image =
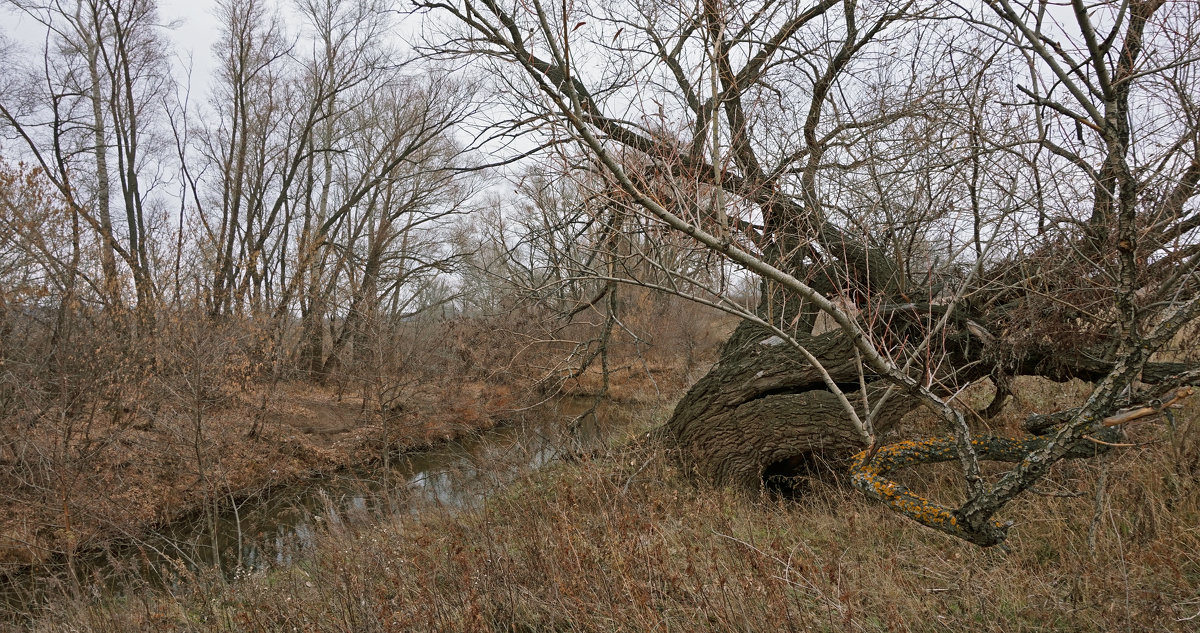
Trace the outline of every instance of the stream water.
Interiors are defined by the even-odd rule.
[[[220,573],[227,579],[272,566],[288,565],[314,546],[318,533],[331,527],[364,527],[399,516],[411,516],[433,508],[458,510],[478,504],[490,493],[568,453],[601,447],[613,433],[628,426],[628,416],[616,408],[600,405],[594,415],[569,423],[591,407],[591,400],[566,400],[553,407],[542,407],[500,427],[429,449],[391,457],[389,461],[309,480],[233,502],[226,500],[211,511],[198,511],[154,532],[114,543],[102,552],[93,552],[74,561],[74,574],[63,570],[30,573],[0,580],[0,608],[8,613],[4,620],[25,617],[69,592],[112,595],[132,587],[148,585],[167,590],[176,589],[197,575]]]

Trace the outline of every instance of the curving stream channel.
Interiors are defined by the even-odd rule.
[[[151,585],[161,589],[175,589],[198,575],[219,573],[228,580],[253,570],[290,564],[313,546],[320,531],[336,526],[365,527],[398,516],[412,516],[434,508],[453,511],[475,506],[491,492],[574,451],[601,448],[613,434],[630,426],[627,412],[601,404],[594,414],[569,423],[590,408],[592,399],[567,399],[554,406],[528,412],[523,419],[429,449],[392,456],[387,462],[322,476],[232,502],[227,500],[209,512],[198,511],[149,534],[112,543],[104,552],[93,552],[74,561],[74,572],[34,572],[0,580],[0,606],[5,612],[4,620],[22,619],[69,593],[117,594],[131,587]]]

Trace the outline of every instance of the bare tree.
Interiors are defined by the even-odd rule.
[[[1144,401],[1150,414],[1187,392],[1169,391],[1191,379],[1190,366],[1151,361],[1151,355],[1197,316],[1194,196],[1200,169],[1194,98],[1196,8],[1189,3],[1133,2],[1053,9],[1045,3],[988,2],[978,8],[913,1],[861,4],[851,1],[682,4],[615,2],[583,6],[482,2],[421,2],[446,27],[428,42],[431,55],[480,57],[507,74],[501,104],[513,117],[495,125],[536,135],[538,147],[576,147],[569,163],[604,175],[639,214],[695,241],[761,280],[760,301],[725,345],[720,362],[681,401],[666,428],[690,469],[721,482],[757,486],[764,474],[793,471],[818,455],[852,460],[853,484],[918,522],[981,545],[1003,543],[1009,526],[995,514],[1061,459],[1106,451],[1126,417],[1112,417],[1119,407]],[[1097,381],[1092,395],[1081,409],[1031,422],[1027,440],[977,436],[950,397],[965,385],[991,376],[1003,398],[1015,373]],[[950,460],[960,463],[966,502],[955,509],[921,498],[886,476],[898,465]],[[918,403],[937,413],[947,424],[947,437],[925,442],[884,442],[880,436]],[[736,312],[730,297],[674,270],[675,287]],[[992,480],[983,475],[980,460],[1013,461],[1013,469]],[[837,327],[814,334],[820,313]]]
[[[9,3],[46,29],[45,64],[31,80],[23,99],[18,94],[0,104],[0,114],[63,196],[99,239],[103,277],[102,296],[115,315],[124,304],[118,259],[124,264],[132,278],[139,324],[151,331],[157,295],[148,197],[156,179],[146,177],[155,150],[154,123],[162,103],[158,98],[170,85],[155,4],[148,0],[99,0],[64,3],[13,2]],[[118,224],[113,221],[117,212],[123,216]]]
[[[210,98],[217,118],[204,132],[201,142],[202,165],[191,166],[185,160],[183,167],[204,233],[211,265],[209,272],[209,312],[216,316],[245,308],[236,300],[240,272],[252,278],[263,265],[263,249],[279,222],[280,205],[271,204],[282,199],[298,149],[287,146],[288,139],[300,145],[311,130],[311,111],[290,112],[284,66],[288,49],[278,16],[271,16],[261,2],[222,4],[219,9],[224,20],[223,36],[214,48],[221,60],[215,92]],[[214,190],[210,192],[205,184],[208,163],[216,167]]]
[[[342,349],[355,340],[364,348],[368,323],[383,318],[403,320],[433,306],[414,301],[413,291],[429,276],[453,272],[460,254],[439,244],[452,219],[470,209],[468,202],[476,187],[459,172],[465,165],[461,149],[449,136],[452,126],[461,120],[464,110],[454,104],[465,103],[463,88],[454,83],[428,80],[421,83],[399,82],[375,94],[365,103],[348,137],[354,162],[343,166],[372,180],[356,186],[370,191],[361,197],[336,242],[338,279],[344,280],[334,292],[342,297],[345,317],[331,332],[332,344],[321,367],[326,374]]]
[[[224,63],[211,104],[216,116],[202,131],[198,159],[184,168],[202,231],[209,310],[212,315],[267,314],[280,323],[280,336],[294,309],[301,319],[300,365],[317,378],[327,376],[370,313],[455,256],[427,249],[423,236],[450,214],[461,212],[469,187],[461,177],[464,151],[448,135],[472,104],[463,87],[425,72],[412,72],[397,60],[400,53],[383,35],[395,25],[376,1],[307,2],[298,7],[302,34],[289,36],[268,5],[253,2],[223,5],[224,36],[215,48]]]

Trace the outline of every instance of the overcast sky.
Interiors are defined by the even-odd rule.
[[[164,23],[178,22],[178,26],[168,32],[174,43],[173,52],[178,58],[175,63],[180,72],[180,81],[184,79],[182,72],[190,63],[192,70],[193,99],[205,97],[214,65],[212,46],[218,37],[219,25],[214,15],[216,3],[211,0],[158,0],[160,16]]]

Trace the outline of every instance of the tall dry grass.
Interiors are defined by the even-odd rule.
[[[197,583],[173,596],[135,594],[116,600],[71,603],[33,628],[40,631],[990,631],[1193,631],[1200,627],[1200,441],[1195,403],[1177,415],[1175,427],[1147,424],[1133,430],[1135,448],[1122,450],[1100,461],[1062,463],[1037,491],[1012,504],[1006,516],[1017,522],[1007,548],[980,549],[916,525],[846,490],[815,482],[799,502],[709,487],[681,475],[663,446],[641,434],[595,459],[551,467],[496,495],[476,511],[402,516],[368,529],[346,528],[324,534],[318,549],[300,565],[272,570],[231,585]],[[910,483],[934,495],[953,495],[950,474],[924,470],[910,474]],[[1062,389],[1043,384],[1025,390],[1027,401],[1071,397]],[[644,413],[646,426],[662,421],[668,412],[662,405]],[[1095,496],[1103,472],[1104,495]]]

